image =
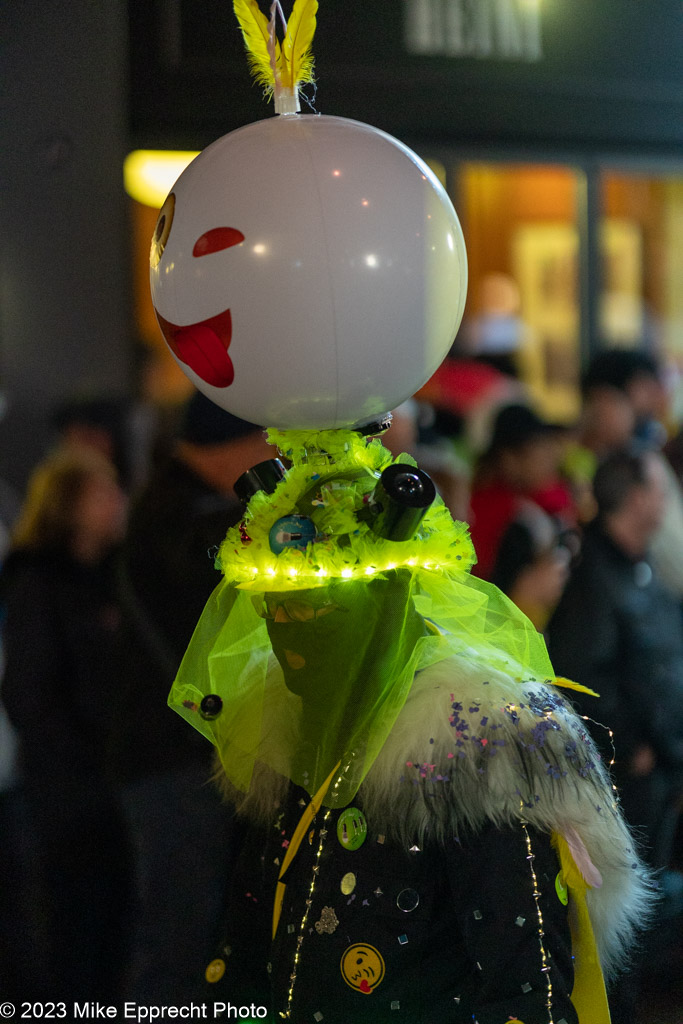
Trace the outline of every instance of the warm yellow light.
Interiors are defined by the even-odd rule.
[[[199,153],[194,151],[135,150],[128,154],[124,161],[123,170],[124,187],[129,195],[142,204],[156,208],[160,208],[180,174]]]

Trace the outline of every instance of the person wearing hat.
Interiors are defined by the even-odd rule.
[[[562,451],[560,441],[565,430],[562,426],[544,421],[528,406],[517,404],[503,407],[495,419],[490,442],[476,469],[470,502],[469,523],[478,560],[473,572],[501,588],[541,629],[560,596],[566,578],[571,531],[576,521],[570,492],[560,478],[558,470]]]
[[[214,556],[227,529],[242,515],[231,488],[236,477],[269,453],[261,429],[217,407],[197,391],[183,410],[174,449],[139,495],[132,508],[120,566],[119,583],[126,638],[126,672],[117,701],[115,735],[110,754],[112,769],[119,781],[135,847],[138,909],[134,924],[132,961],[128,974],[128,997],[143,1002],[192,1000],[198,968],[179,942],[181,934],[189,939],[201,960],[201,940],[209,942],[221,904],[234,830],[230,814],[207,783],[213,769],[206,745],[165,708],[165,698],[201,610],[219,578]],[[197,856],[195,843],[202,844],[202,857]]]

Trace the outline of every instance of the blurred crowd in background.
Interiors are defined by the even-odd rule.
[[[240,521],[242,509],[231,487],[244,471],[273,455],[260,428],[237,419],[197,394],[171,414],[101,397],[76,399],[54,416],[54,447],[34,471],[24,495],[0,485],[2,651],[4,664],[0,696],[0,989],[6,998],[184,1003],[200,999],[202,978],[220,929],[220,913],[230,866],[240,841],[239,826],[213,789],[211,746],[165,706],[169,687],[204,603],[219,580],[213,557],[228,527]],[[408,451],[431,476],[454,517],[469,522],[478,560],[473,572],[500,587],[546,637],[556,673],[600,693],[600,698],[568,691],[613,773],[624,809],[662,890],[656,924],[612,994],[613,1021],[632,1021],[649,983],[667,987],[680,972],[683,916],[683,840],[679,826],[683,781],[683,435],[673,423],[664,369],[644,351],[614,348],[596,355],[582,376],[582,413],[576,423],[554,423],[540,415],[509,354],[450,357],[421,391],[397,410],[383,441],[395,454]]]

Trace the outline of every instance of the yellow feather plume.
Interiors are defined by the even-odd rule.
[[[239,22],[247,51],[250,71],[257,83],[261,85],[268,94],[272,93],[276,84],[274,71],[269,50],[270,30],[268,21],[255,0],[233,0],[234,10]],[[278,74],[282,72],[282,56],[279,42],[275,38],[275,64]]]
[[[282,82],[284,86],[293,90],[299,85],[313,81],[313,70],[314,60],[311,46],[316,26],[316,15],[318,8],[318,0],[296,0],[288,22],[286,35],[282,46],[283,60]]]

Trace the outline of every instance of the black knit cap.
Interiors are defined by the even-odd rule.
[[[655,379],[659,377],[659,368],[655,359],[647,353],[640,350],[623,349],[617,348],[599,352],[591,361],[582,379],[582,387],[584,394],[589,392],[593,387],[610,386],[619,390],[626,391],[630,383],[638,376],[647,376]]]
[[[259,426],[235,416],[218,406],[206,397],[202,392],[196,391],[186,406],[180,422],[179,433],[180,439],[197,445],[208,446],[222,444],[239,439],[264,429]]]
[[[502,408],[495,419],[489,450],[491,452],[517,448],[534,439],[551,435],[557,435],[568,429],[562,425],[548,422],[542,419],[529,407],[521,404],[514,404]]]

